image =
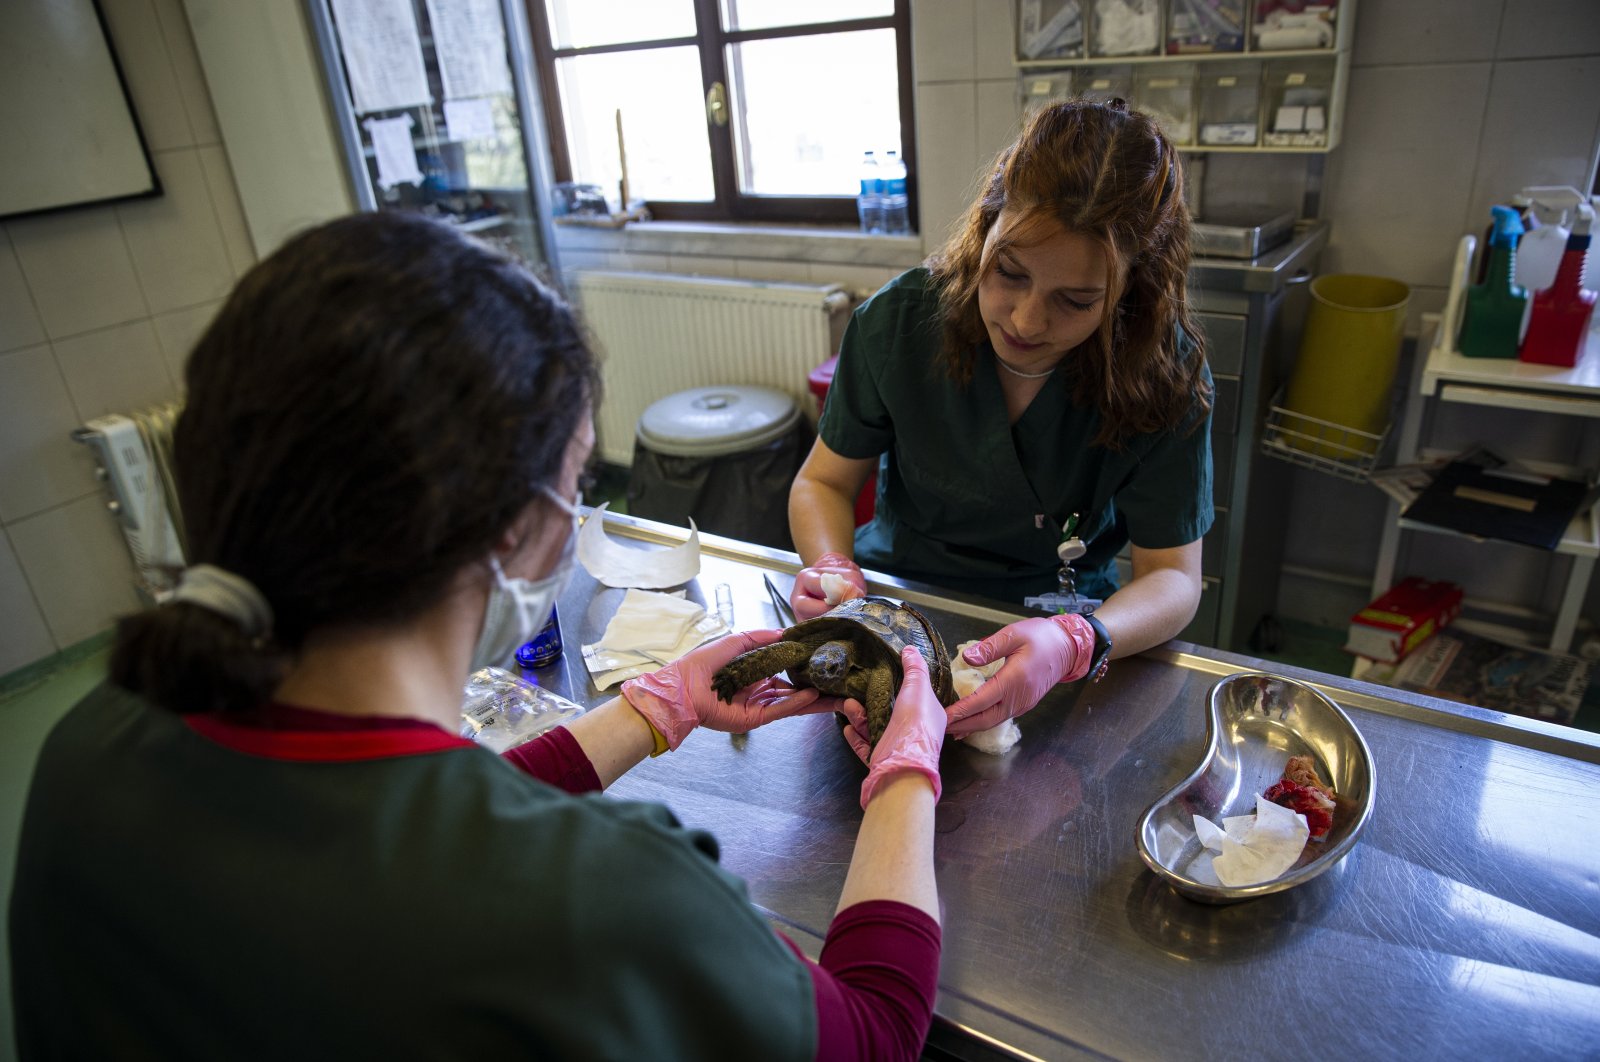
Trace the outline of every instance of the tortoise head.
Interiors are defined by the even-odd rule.
[[[809,661],[808,672],[814,685],[826,691],[841,687],[848,676],[851,660],[851,643],[841,640],[826,641],[814,650]]]

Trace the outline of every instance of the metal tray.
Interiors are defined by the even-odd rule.
[[[1375,791],[1373,760],[1365,742],[1343,711],[1325,696],[1304,683],[1266,673],[1244,672],[1217,681],[1208,698],[1208,748],[1199,768],[1153,804],[1141,818],[1136,839],[1142,861],[1182,895],[1210,904],[1233,903],[1291,889],[1329,870],[1352,849],[1371,812]],[[1308,754],[1316,763],[1318,775],[1332,784],[1337,805],[1332,826],[1324,841],[1308,842],[1297,864],[1278,878],[1253,885],[1232,887],[1205,883],[1192,876],[1192,866],[1204,850],[1194,832],[1192,815],[1200,815],[1218,823],[1224,817],[1252,813],[1258,795],[1279,779],[1288,758]]]
[[[1252,259],[1288,240],[1293,232],[1295,216],[1291,211],[1262,220],[1259,214],[1252,216],[1217,216],[1193,222],[1191,231],[1195,254],[1205,256]]]

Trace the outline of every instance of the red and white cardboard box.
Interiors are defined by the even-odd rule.
[[[1463,592],[1456,584],[1410,577],[1402,581],[1351,617],[1345,651],[1385,663],[1394,663],[1455,619],[1461,611]]]

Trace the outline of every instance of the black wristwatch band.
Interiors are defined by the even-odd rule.
[[[1108,670],[1109,656],[1112,646],[1112,639],[1101,621],[1091,613],[1084,613],[1083,617],[1090,625],[1094,633],[1094,648],[1089,669],[1086,675],[1091,681],[1098,682]]]

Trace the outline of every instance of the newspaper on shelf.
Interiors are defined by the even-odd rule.
[[[1455,627],[1436,634],[1399,662],[1375,665],[1362,675],[1365,680],[1487,709],[1568,725],[1588,696],[1595,678],[1596,663],[1572,655],[1502,642]]]
[[[1474,464],[1484,468],[1516,470],[1516,466],[1479,443],[1452,457],[1375,469],[1369,475],[1370,482],[1405,508],[1414,502],[1424,489],[1432,483],[1438,472],[1453,461]]]

